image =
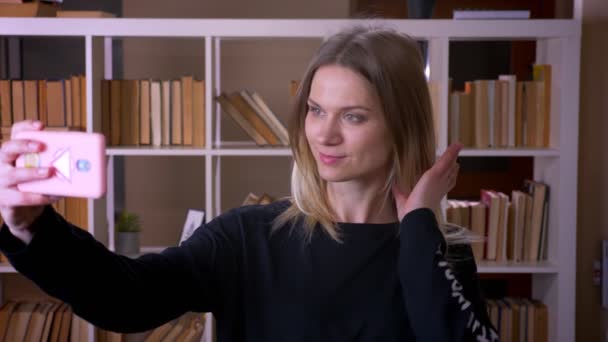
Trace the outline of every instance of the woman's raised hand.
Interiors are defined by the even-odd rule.
[[[439,207],[441,199],[455,186],[459,170],[459,166],[457,162],[458,155],[463,146],[462,144],[452,144],[448,148],[432,167],[425,172],[416,184],[410,193],[404,193],[395,183],[392,189],[396,204],[400,222],[407,213],[419,208],[427,208],[434,210]]]
[[[56,197],[31,193],[20,192],[17,187],[19,183],[49,178],[54,174],[52,168],[21,168],[15,167],[15,162],[21,154],[42,151],[45,147],[41,142],[25,139],[16,139],[15,135],[22,131],[43,130],[43,123],[36,121],[27,120],[15,123],[11,130],[11,139],[2,144],[0,151],[0,214],[13,234],[28,244],[31,239],[31,233],[28,229],[31,225],[41,214],[45,205],[50,204],[60,199]]]

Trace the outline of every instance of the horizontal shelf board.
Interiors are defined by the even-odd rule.
[[[214,144],[214,147],[210,153],[215,156],[291,156],[291,151],[289,147],[285,146],[258,146],[254,141],[221,141]]]
[[[555,149],[527,149],[521,148],[507,149],[503,148],[487,149],[478,149],[464,148],[460,151],[459,156],[489,156],[487,157],[496,156],[519,156],[542,157],[559,157],[559,151]]]
[[[155,147],[109,147],[107,150],[107,155],[114,156],[203,156],[207,155],[218,156],[291,156],[291,149],[284,146],[269,146],[261,147],[243,142],[222,142],[221,147],[217,147],[213,149],[207,149],[179,146]],[[559,157],[559,151],[554,149],[463,149],[458,156],[484,156],[488,157],[503,156]],[[438,151],[438,155],[442,154]]]
[[[140,147],[109,147],[106,152],[107,155],[116,156],[203,156],[209,153],[207,149],[188,147],[177,146],[157,147],[147,147],[144,146]]]
[[[360,23],[368,26],[371,20],[365,19],[165,19],[143,18],[1,18],[0,23],[0,34],[5,35],[36,36],[65,36],[146,37],[202,37],[206,36],[234,38],[261,37],[322,37],[335,32],[346,26]],[[436,38],[473,39],[481,38],[510,39],[540,38],[581,36],[581,24],[579,20],[569,19],[490,20],[454,20],[450,19],[432,20],[375,19],[372,23],[379,23],[407,33],[412,36],[420,38]]]
[[[259,148],[259,146],[253,141],[245,140],[241,140],[243,141],[222,141],[216,142],[212,145],[214,149],[229,148]]]
[[[558,266],[546,261],[532,262],[503,262],[481,261],[477,263],[478,273],[514,273],[537,274],[551,274],[558,273]]]
[[[175,146],[176,147],[156,148],[140,147],[120,148],[108,148],[106,154],[110,156],[203,156],[207,155],[218,156],[291,156],[291,150],[284,147],[240,147],[216,149],[212,150],[191,148]]]
[[[553,264],[546,262],[502,263],[482,261],[478,263],[478,273],[514,273],[537,274],[551,274],[558,273],[558,268]],[[145,253],[159,253],[168,247],[154,246],[156,247],[142,247],[140,255]],[[0,264],[0,273],[16,273],[16,270],[10,264]],[[130,255],[130,257],[137,257],[138,255]]]
[[[0,273],[17,273],[13,266],[8,263],[0,263]]]
[[[270,147],[266,148],[225,148],[211,151],[211,154],[217,156],[287,156],[291,157],[292,153],[289,148],[281,147]]]

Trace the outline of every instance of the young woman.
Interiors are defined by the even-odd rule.
[[[465,231],[449,231],[439,224],[435,214],[441,200],[454,185],[458,174],[457,156],[461,145],[450,146],[436,163],[434,134],[429,95],[417,43],[406,36],[390,30],[358,27],[345,30],[325,40],[302,78],[290,127],[291,145],[295,161],[292,176],[292,196],[266,206],[255,205],[231,209],[201,227],[183,245],[133,259],[112,253],[88,233],[67,222],[50,207],[54,197],[17,192],[16,183],[53,176],[51,170],[18,169],[13,165],[18,155],[44,148],[34,141],[11,140],[3,145],[0,155],[0,211],[6,223],[0,231],[0,248],[17,270],[51,295],[70,304],[75,313],[99,327],[120,332],[148,331],[189,311],[212,312],[217,320],[217,341],[498,341],[497,334],[490,322],[478,287],[475,263]],[[13,131],[43,129],[40,123],[24,122],[14,124]]]

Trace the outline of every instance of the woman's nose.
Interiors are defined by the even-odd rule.
[[[319,143],[323,144],[332,145],[339,144],[342,140],[342,134],[340,124],[338,118],[331,116],[329,116],[318,122],[319,126],[317,132],[317,138]]]

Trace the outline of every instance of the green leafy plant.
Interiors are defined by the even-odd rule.
[[[141,232],[141,226],[139,217],[137,214],[126,211],[123,211],[119,216],[116,223],[116,232]]]

